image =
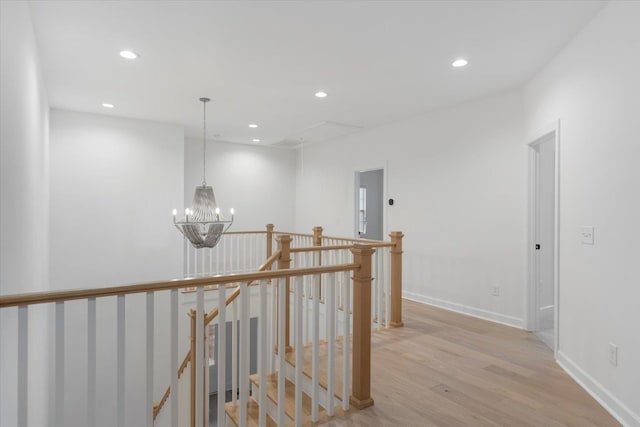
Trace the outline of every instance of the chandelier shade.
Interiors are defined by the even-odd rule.
[[[206,102],[210,102],[208,98],[199,98],[204,106],[203,139],[203,181],[201,186],[196,187],[192,203],[192,208],[185,209],[185,217],[182,219],[176,219],[177,210],[173,210],[174,224],[178,229],[191,243],[196,249],[205,248],[212,248],[216,246],[220,240],[222,235],[232,225],[233,221],[234,210],[230,209],[231,219],[227,220],[217,205],[212,187],[206,184]]]

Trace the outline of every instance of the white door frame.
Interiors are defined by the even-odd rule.
[[[527,139],[528,163],[528,197],[529,201],[528,216],[528,244],[527,248],[528,262],[528,276],[525,308],[527,316],[526,328],[530,331],[535,330],[536,326],[537,313],[536,252],[535,248],[537,229],[537,175],[536,146],[553,135],[555,149],[554,166],[554,259],[554,355],[557,359],[560,340],[559,333],[559,312],[560,308],[559,293],[559,234],[560,178],[560,120],[557,120],[540,129]]]
[[[387,166],[381,166],[379,167],[368,167],[360,169],[356,169],[354,172],[354,186],[353,190],[354,198],[354,220],[353,224],[354,236],[356,239],[360,238],[358,231],[359,231],[359,201],[360,173],[373,171],[376,170],[383,170],[383,192],[382,196],[383,208],[383,234],[382,239],[385,241],[389,234],[387,227],[387,212],[388,204],[386,203],[387,199],[387,194],[388,178],[387,173],[388,169]]]

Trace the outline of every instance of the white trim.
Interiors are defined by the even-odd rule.
[[[403,298],[413,301],[445,309],[459,313],[486,320],[512,327],[523,329],[523,319],[494,312],[449,301],[407,291],[403,291]]]
[[[640,426],[640,415],[635,413],[617,398],[561,351],[558,351],[557,363],[584,389],[601,405],[615,418],[624,426]]]
[[[525,294],[525,321],[526,329],[530,331],[535,330],[536,308],[536,285],[535,269],[536,257],[534,246],[536,242],[535,214],[537,186],[537,171],[535,146],[553,134],[555,151],[554,160],[554,194],[554,299],[554,355],[557,360],[560,342],[559,331],[559,311],[560,307],[559,288],[559,220],[560,198],[560,120],[558,119],[539,129],[527,138],[528,164],[528,227],[527,250],[528,257],[527,268],[527,290]]]

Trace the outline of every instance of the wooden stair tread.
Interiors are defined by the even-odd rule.
[[[284,410],[286,415],[293,420],[295,420],[295,384],[287,379],[285,379],[285,402]],[[278,403],[278,373],[271,373],[266,376],[266,393],[268,398],[277,405]],[[311,414],[312,400],[310,396],[303,392],[302,395],[302,403],[303,425],[311,425]],[[336,416],[342,416],[346,413],[337,405],[334,409],[334,417],[329,417],[325,409],[321,406],[319,408],[319,422],[325,422]],[[250,376],[250,380],[259,387],[261,386],[258,373]]]
[[[318,382],[319,386],[326,390],[328,389],[328,345],[323,340],[319,347],[319,365],[318,369],[319,375]],[[336,351],[341,357],[336,357],[335,364],[334,387],[334,396],[342,400],[343,390],[343,382],[342,371],[343,367],[342,350],[342,341],[336,341]],[[312,378],[312,347],[308,345],[303,347],[303,367],[301,372],[310,379]],[[295,353],[297,349],[285,354],[285,361],[295,368]]]
[[[247,405],[247,427],[259,427],[259,406],[254,400],[250,399]],[[228,416],[235,425],[238,426],[240,425],[239,419],[240,415],[240,407],[235,405],[231,402],[227,402],[225,405],[225,411]],[[267,414],[267,427],[277,427],[277,423]]]

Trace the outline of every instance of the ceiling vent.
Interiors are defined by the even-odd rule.
[[[273,144],[275,146],[290,148],[294,148],[300,145],[301,141],[307,143],[322,142],[345,136],[359,131],[364,129],[360,126],[353,125],[330,121],[323,121],[288,137],[281,141]]]

